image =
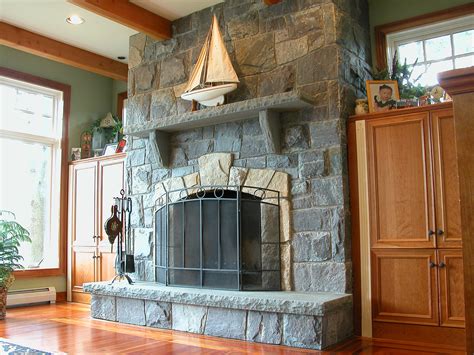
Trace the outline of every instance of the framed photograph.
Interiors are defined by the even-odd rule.
[[[81,158],[81,148],[71,148],[71,160],[73,161],[82,159]]]
[[[103,151],[102,155],[104,156],[111,155],[115,154],[117,147],[118,143],[109,143],[111,144],[107,144],[103,149]]]
[[[399,99],[399,92],[398,85],[397,81],[391,81],[387,80],[383,81],[379,81],[368,80],[366,83],[366,87],[368,100],[369,110],[370,113],[387,111],[396,108],[396,104]]]
[[[126,152],[126,148],[127,148],[126,144],[127,142],[125,138],[123,138],[117,143],[116,153],[119,153]]]

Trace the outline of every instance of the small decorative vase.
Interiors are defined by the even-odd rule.
[[[355,102],[356,103],[355,112],[356,115],[363,115],[369,113],[368,102],[368,100],[366,99],[356,99]]]

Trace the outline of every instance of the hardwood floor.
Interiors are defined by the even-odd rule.
[[[337,353],[356,354],[423,354],[427,355],[442,354],[464,354],[439,347],[433,348],[425,346],[386,342],[355,338],[333,348],[328,351],[313,351],[280,346],[268,345],[196,335],[175,331],[161,330],[91,319],[89,315],[89,306],[75,303],[60,303],[55,305],[46,305],[8,309],[6,320],[0,322],[0,337],[8,339],[19,344],[52,352],[83,353],[173,354],[311,354],[333,354]]]

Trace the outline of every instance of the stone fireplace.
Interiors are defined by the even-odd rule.
[[[137,324],[247,340],[319,349],[341,340],[352,333],[351,289],[352,285],[348,197],[346,138],[346,120],[368,77],[369,44],[366,0],[285,0],[269,7],[261,0],[229,0],[173,22],[173,39],[159,42],[141,33],[130,38],[127,122],[124,129],[129,135],[127,158],[128,191],[134,203],[132,221],[136,266],[135,280],[148,282],[131,286],[119,285],[91,284],[86,287],[92,294],[92,312],[94,317]],[[259,279],[261,289],[279,289],[286,292],[223,291],[170,287],[170,260],[158,259],[162,252],[172,256],[172,267],[184,267],[185,239],[175,240],[170,254],[170,235],[168,230],[166,250],[159,230],[161,218],[176,219],[183,217],[175,206],[173,214],[157,214],[165,206],[204,202],[196,195],[215,191],[226,186],[228,197],[238,192],[247,197],[257,195],[256,201],[277,204],[276,212],[260,207],[243,220],[243,212],[238,223],[260,224],[253,248],[260,254],[259,273],[268,275]],[[180,97],[205,38],[213,13],[217,16],[225,42],[240,81],[238,89],[227,96],[227,105],[190,113],[191,105]],[[189,277],[174,282],[175,286],[202,286],[203,270],[209,267],[194,259],[190,268],[198,269],[199,284],[190,285]],[[182,228],[199,238],[206,223],[200,219],[197,231],[184,222]],[[215,239],[216,244],[233,239],[233,226]],[[225,272],[220,255],[214,251],[213,271]],[[251,187],[275,192],[261,197]],[[192,249],[204,246],[202,238]],[[224,332],[217,329],[226,325],[230,331]],[[184,236],[182,229],[174,235]]]

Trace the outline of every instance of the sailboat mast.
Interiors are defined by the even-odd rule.
[[[208,70],[209,58],[211,39],[212,35],[212,31],[214,23],[212,21],[209,31],[207,35],[206,40],[204,45],[206,49],[206,52],[204,62],[203,69],[201,73],[200,84],[204,87],[206,82]]]

